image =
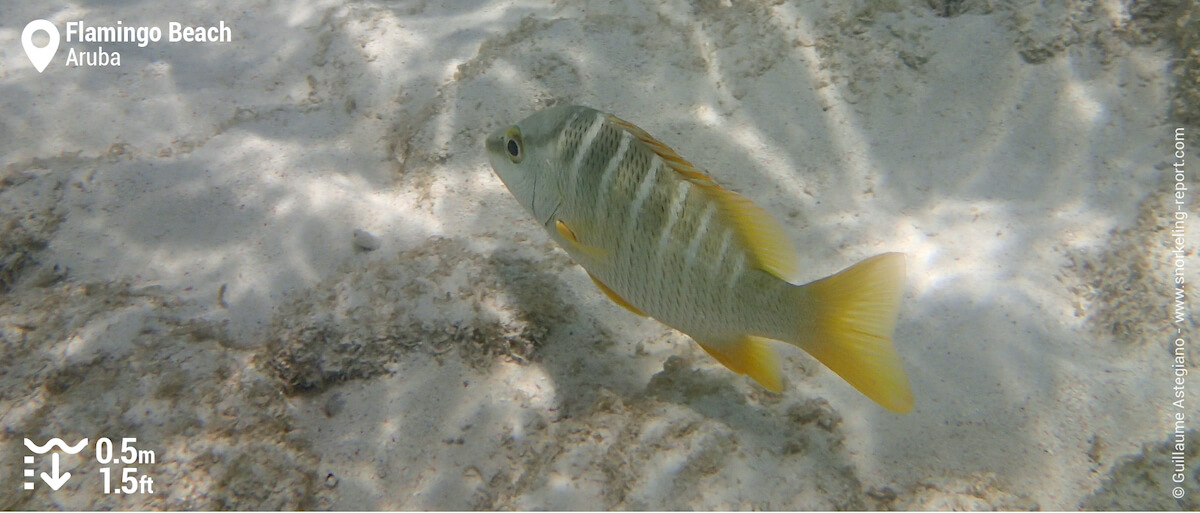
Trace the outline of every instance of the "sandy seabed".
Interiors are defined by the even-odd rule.
[[[595,2],[474,1],[98,2],[79,0],[0,4],[0,376],[0,480],[2,509],[1198,509],[1197,433],[1189,431],[1184,499],[1170,497],[1172,414],[1200,417],[1192,394],[1181,411],[1172,405],[1169,345],[1179,328],[1194,352],[1197,322],[1170,323],[1173,136],[1185,126],[1189,148],[1199,148],[1200,4],[1189,0],[1131,6],[1121,1],[686,2],[682,0]],[[586,104],[630,119],[781,219],[802,252],[809,279],[820,278],[878,252],[907,254],[908,287],[895,338],[917,397],[913,413],[897,416],[873,404],[799,350],[784,346],[786,391],[775,395],[716,364],[683,335],[612,305],[513,199],[485,162],[483,136],[540,108],[561,103]],[[94,43],[63,42],[55,61],[39,75],[20,48],[23,24],[38,18],[95,25],[228,25],[233,42],[102,45],[120,56],[120,67],[67,67],[64,52],[96,50]],[[156,482],[152,493],[104,494],[101,468],[89,450],[61,461],[74,475],[62,489],[21,490],[25,438],[52,439],[135,437],[157,460],[137,468]],[[1186,226],[1187,283],[1200,283],[1196,220]]]

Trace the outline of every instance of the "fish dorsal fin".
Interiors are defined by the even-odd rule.
[[[770,213],[746,198],[719,185],[708,175],[681,157],[669,147],[635,125],[609,114],[609,121],[627,131],[643,143],[684,179],[696,185],[716,199],[725,218],[732,222],[744,245],[755,258],[756,266],[785,281],[796,283],[799,278],[799,257],[784,229]]]
[[[778,221],[767,211],[743,196],[714,184],[705,188],[707,192],[715,197],[722,213],[736,227],[735,231],[754,257],[757,267],[785,281],[796,284],[800,278],[799,256],[790,239]]]
[[[608,120],[619,127],[627,131],[641,142],[645,144],[673,170],[697,185],[706,185],[717,186],[713,179],[705,173],[697,169],[689,162],[681,157],[669,147],[635,125],[610,114]]]

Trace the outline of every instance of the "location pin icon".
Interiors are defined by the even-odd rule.
[[[23,47],[35,68],[40,74],[46,68],[56,53],[60,40],[60,35],[55,25],[49,21],[42,19],[31,21],[23,30],[21,38]],[[44,47],[40,48],[34,45],[32,38],[34,33],[40,30],[44,31],[49,35],[49,43]]]

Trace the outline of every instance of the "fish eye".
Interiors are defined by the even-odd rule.
[[[524,153],[522,148],[523,144],[521,138],[520,130],[515,126],[509,128],[505,134],[505,150],[510,160],[514,163],[518,163],[523,159]]]

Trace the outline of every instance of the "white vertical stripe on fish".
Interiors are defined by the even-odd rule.
[[[729,275],[727,281],[727,289],[732,290],[744,272],[744,256],[740,251],[736,256],[736,263],[734,264],[733,271]]]
[[[661,158],[656,155],[651,158],[651,164],[650,168],[640,183],[634,199],[630,206],[627,216],[623,234],[629,234],[633,233],[642,209],[643,204],[649,196],[657,181],[657,175],[658,171],[665,163]]]
[[[609,184],[626,155],[631,143],[631,135],[625,131],[621,131],[621,139],[617,151],[609,161],[601,177],[599,186],[595,192],[597,205],[607,192]]]
[[[573,181],[574,185],[573,189],[577,188],[581,174],[581,166],[596,138],[605,123],[605,117],[602,113],[597,113],[594,119],[583,136],[574,157],[571,167],[574,177]]]
[[[660,262],[664,259],[667,243],[670,238],[671,232],[679,218],[690,191],[691,183],[685,180],[681,180],[673,195],[672,202],[670,206],[668,220],[661,233],[658,243],[657,259]]]
[[[718,251],[719,256],[713,269],[719,271],[727,256],[732,235],[732,230],[733,229],[726,227],[723,233],[720,248]]]
[[[708,232],[708,226],[716,210],[715,201],[710,200],[707,205],[703,214],[700,222],[686,250],[685,257],[685,265],[688,270],[693,266],[699,247],[704,238]]]

